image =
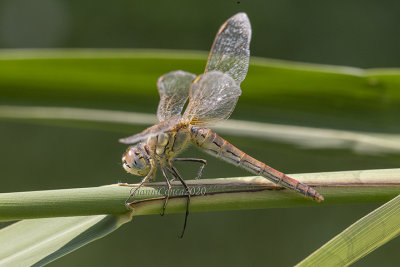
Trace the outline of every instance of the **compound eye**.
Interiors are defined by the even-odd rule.
[[[138,157],[140,156],[137,156],[133,157],[132,167],[137,170],[145,170],[146,168],[146,163],[143,158]]]
[[[131,147],[133,148],[129,148],[125,155],[122,157],[122,161],[124,169],[128,172],[133,174],[141,176],[145,175],[149,172],[150,168],[148,162],[136,147]]]

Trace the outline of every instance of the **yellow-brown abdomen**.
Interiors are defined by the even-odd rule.
[[[190,130],[193,143],[204,150],[206,152],[212,155],[220,158],[230,163],[243,168],[254,174],[262,176],[277,184],[281,185],[286,188],[293,190],[315,200],[319,201],[324,200],[322,196],[312,188],[276,170],[248,155],[222,138],[210,129],[192,126]]]

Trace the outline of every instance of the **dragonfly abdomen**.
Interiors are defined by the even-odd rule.
[[[198,127],[191,127],[191,133],[192,139],[194,143],[208,153],[217,157],[220,157],[225,160],[236,165],[239,165],[242,157],[245,153],[237,149],[210,129],[206,128]],[[231,147],[235,150],[230,149]]]
[[[312,188],[276,170],[248,155],[225,140],[210,129],[199,127],[191,127],[190,132],[192,137],[192,141],[206,152],[212,155],[220,158],[230,163],[243,168],[254,174],[262,176],[277,184],[302,194],[309,198],[319,201],[323,200],[323,197],[316,191]]]

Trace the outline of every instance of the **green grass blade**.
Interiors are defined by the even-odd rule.
[[[386,169],[382,170],[352,171],[324,173],[296,174],[290,175],[300,181],[314,187],[325,197],[325,201],[318,203],[305,198],[301,195],[282,188],[262,177],[248,177],[189,180],[185,182],[196,192],[203,189],[205,194],[194,194],[191,200],[191,211],[198,212],[222,210],[255,209],[282,207],[331,205],[338,204],[386,202],[400,193],[400,169]],[[0,193],[0,221],[6,221],[31,218],[77,216],[104,214],[121,214],[129,212],[125,205],[125,201],[132,187],[113,185],[98,187],[25,192],[9,193]],[[151,183],[144,186],[135,198],[138,202],[132,205],[136,215],[158,214],[162,207],[166,190],[165,183]],[[186,203],[180,182],[173,182],[174,190],[166,211],[168,213],[184,212]]]
[[[114,108],[155,113],[159,97],[155,84],[158,77],[167,72],[179,69],[199,74],[204,71],[207,54],[190,52],[145,50],[76,50],[0,50],[0,104],[33,104],[37,105],[66,106],[71,105],[98,108]],[[251,58],[248,76],[242,84],[243,93],[235,111],[233,117],[238,115],[240,119],[250,119],[254,121],[266,121],[294,125],[301,125],[340,129],[353,129],[365,131],[375,131],[387,133],[400,132],[398,118],[400,114],[400,93],[398,89],[400,82],[400,69],[376,69],[366,70],[354,68],[290,62],[256,58]]]
[[[121,216],[109,215],[98,215],[94,216],[67,217],[23,220],[0,230],[0,266],[42,266],[83,246],[110,233],[115,230],[124,223],[130,221],[130,217],[126,215]]]
[[[235,136],[244,136],[293,144],[311,148],[328,148],[332,149],[347,148],[358,152],[371,154],[376,153],[400,153],[400,134],[384,134],[369,132],[361,132],[345,130],[326,129],[311,127],[267,123],[235,120],[229,120],[213,127],[217,132],[224,133]],[[151,114],[134,112],[64,107],[12,106],[0,105],[0,118],[9,119],[35,120],[48,122],[53,124],[68,121],[70,126],[87,128],[96,125],[108,123],[123,125],[151,125],[156,123],[156,116]],[[90,122],[91,124],[84,124],[81,122]]]
[[[400,234],[400,195],[383,205],[359,220],[324,245],[297,265],[298,267],[309,266],[348,266],[386,243]]]
[[[52,261],[86,244],[110,233],[126,222],[130,221],[132,215],[159,214],[164,200],[162,193],[156,189],[165,188],[162,183],[154,183],[142,188],[142,193],[136,196],[136,202],[131,204],[132,213],[127,210],[123,202],[129,193],[130,187],[114,185],[94,188],[87,188],[11,193],[0,194],[0,220],[11,220],[27,218],[54,217],[59,218],[30,219],[19,222],[0,230],[0,265],[42,265]],[[384,202],[400,193],[400,169],[379,170],[321,173],[291,175],[294,177],[317,188],[325,197],[325,201],[321,203],[314,202],[279,187],[259,177],[224,178],[187,181],[190,188],[206,188],[206,194],[193,196],[191,202],[191,211],[195,212],[240,209],[253,209],[313,205],[327,205],[343,203]],[[173,192],[166,213],[184,212],[186,203],[184,195]],[[61,216],[110,213],[122,215],[99,215],[72,217],[61,217]],[[393,220],[389,212],[388,218],[380,214],[373,217],[381,216],[388,223]],[[385,227],[384,232],[388,233],[391,229]]]

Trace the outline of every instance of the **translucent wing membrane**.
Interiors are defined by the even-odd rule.
[[[165,121],[163,121],[158,124],[152,126],[148,128],[140,133],[133,135],[129,137],[119,139],[119,142],[126,144],[131,144],[136,143],[140,141],[145,140],[150,137],[155,136],[156,136],[171,129],[177,124],[178,124],[181,117],[180,114],[179,116],[175,116]]]
[[[244,79],[247,73],[249,61],[249,47],[251,35],[251,27],[246,13],[239,13],[226,21],[219,30],[213,43],[204,74],[199,76],[195,80],[195,75],[184,71],[176,71],[168,73],[158,79],[157,83],[160,96],[160,102],[158,107],[157,116],[160,123],[149,128],[140,133],[126,138],[120,139],[121,143],[132,144],[167,131],[173,129],[174,126],[180,122],[198,125],[211,123],[228,118],[233,110],[241,93],[240,84]],[[190,100],[184,115],[180,115],[189,96]]]
[[[164,75],[159,78],[157,83],[158,89],[160,96],[160,100],[157,112],[157,117],[159,121],[163,121],[175,116],[180,115],[189,95],[189,89],[191,82],[195,79],[196,75],[187,72],[181,71],[174,71]]]
[[[245,13],[238,13],[226,21],[219,30],[216,36],[210,52],[205,72],[216,70],[227,74],[233,78],[239,86],[246,76],[248,69],[250,52],[249,48],[251,36],[251,26],[248,18]]]
[[[198,125],[210,123],[229,118],[236,104],[238,99],[241,94],[241,90],[232,77],[219,71],[211,71],[197,77],[192,84],[190,90],[190,100],[187,108],[182,118],[182,122]]]

